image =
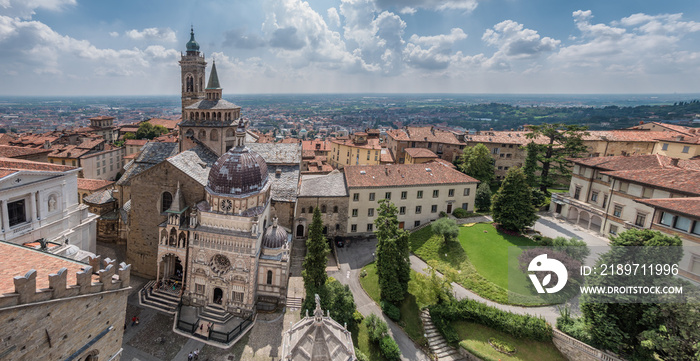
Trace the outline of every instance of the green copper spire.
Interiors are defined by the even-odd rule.
[[[212,63],[212,68],[208,82],[207,88],[205,89],[221,89],[215,64],[215,60]]]
[[[188,52],[199,52],[200,47],[198,43],[196,41],[194,35],[193,27],[191,27],[191,37],[188,43],[186,44],[186,48]]]

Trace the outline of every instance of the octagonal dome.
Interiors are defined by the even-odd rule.
[[[264,159],[258,154],[244,147],[234,147],[219,158],[211,168],[208,178],[207,188],[212,192],[222,195],[240,196],[258,192],[264,188],[268,181],[268,176],[267,165]]]
[[[285,245],[287,241],[288,237],[286,230],[282,227],[278,226],[276,223],[268,227],[264,234],[262,244],[263,247],[276,249],[281,247]]]

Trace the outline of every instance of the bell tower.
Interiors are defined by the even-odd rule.
[[[181,59],[179,63],[181,67],[181,82],[182,84],[181,93],[182,112],[184,116],[184,108],[196,102],[205,98],[205,86],[204,88],[206,61],[205,63],[204,55],[199,52],[200,45],[195,40],[193,28],[191,28],[190,39],[186,46],[186,53],[181,55]]]

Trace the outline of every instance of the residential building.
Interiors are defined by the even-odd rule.
[[[396,129],[388,130],[386,134],[386,148],[390,150],[395,162],[401,164],[405,163],[406,159],[405,148],[425,148],[434,152],[440,159],[444,159],[450,162],[454,161],[459,155],[466,145],[464,142],[460,141],[454,132],[437,128],[433,126],[427,127],[415,127],[410,126],[400,129]]]
[[[119,133],[118,128],[114,124],[114,117],[108,116],[99,116],[88,119],[90,120],[90,127],[86,128],[80,128],[81,132],[83,132],[100,136],[108,143],[112,143],[118,139]]]
[[[120,175],[124,172],[123,168],[124,164],[123,156],[125,151],[124,147],[114,148],[116,147],[107,146],[104,150],[95,152],[86,153],[78,157],[78,163],[82,170],[81,176],[85,178],[108,180],[113,180],[118,179]]]
[[[6,145],[0,145],[0,157],[19,159],[41,162],[48,162],[48,154],[52,152],[52,149],[38,148],[32,148],[16,146]]]
[[[345,179],[348,191],[348,205],[347,236],[370,235],[374,230],[374,222],[379,208],[378,200],[388,199],[398,207],[399,228],[411,229],[438,218],[441,212],[451,213],[455,208],[462,208],[470,212],[474,210],[474,199],[478,181],[458,171],[443,161],[436,161],[422,164],[402,164],[344,167]]]
[[[125,156],[128,156],[139,152],[144,145],[149,142],[147,139],[129,139],[125,141]]]
[[[78,168],[37,162],[4,158],[0,158],[0,193],[2,228],[0,239],[17,244],[29,243],[42,239],[60,244],[76,245],[79,249],[95,253],[96,248],[95,241],[95,215],[89,213],[88,208],[78,202],[77,182]]]
[[[323,224],[323,233],[329,237],[345,236],[347,232],[348,216],[348,192],[344,174],[336,169],[325,175],[308,174],[302,175],[296,205],[296,215],[293,228],[295,238],[304,239],[308,236],[308,228],[311,224],[314,210],[318,208],[321,213]]]
[[[672,131],[665,132],[661,131],[637,130],[615,130],[611,131],[587,131],[588,135],[583,135],[583,143],[588,149],[587,154],[582,155],[587,157],[633,155],[640,155],[653,154],[658,138],[667,137],[671,134],[678,134]]]
[[[327,159],[328,162],[332,167],[341,169],[346,166],[351,165],[377,165],[381,163],[380,156],[381,148],[380,140],[376,138],[369,138],[367,133],[363,132],[356,132],[348,138],[333,138],[330,140],[331,148],[330,154]]]
[[[5,360],[119,360],[122,352],[123,327],[130,288],[130,266],[124,263],[117,265],[116,261],[91,258],[89,263],[80,262],[41,251],[0,241],[0,301],[0,337],[3,341],[0,351]]]
[[[405,160],[405,164],[419,164],[429,162],[433,160],[438,159],[438,157],[435,153],[430,150],[426,148],[406,148],[404,151],[406,155]]]
[[[654,149],[654,153],[664,155],[673,158],[684,159],[688,159],[700,156],[700,136],[675,135],[668,137],[658,138]]]
[[[628,129],[636,129],[645,130],[666,132],[679,133],[683,135],[691,136],[697,132],[697,128],[690,127],[674,124],[658,122],[648,122],[640,121],[640,124],[627,128]]]

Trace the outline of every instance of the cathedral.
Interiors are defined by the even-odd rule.
[[[268,160],[247,146],[246,120],[241,117],[241,107],[223,99],[215,63],[204,88],[206,62],[192,31],[185,53],[181,56],[182,114],[178,144],[148,143],[134,160],[125,166],[125,173],[117,184],[123,221],[127,236],[127,259],[133,265],[135,274],[156,278],[157,285],[170,284],[177,288],[183,305],[215,307],[240,316],[252,315],[258,309],[272,309],[286,302],[292,237],[282,223],[290,224],[286,214],[278,221],[274,200],[290,184],[297,188],[299,169],[292,166],[283,177],[268,170],[268,162],[277,163],[273,149],[260,148],[270,145],[256,144],[255,149],[262,150]],[[301,148],[291,150],[301,154]]]

